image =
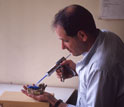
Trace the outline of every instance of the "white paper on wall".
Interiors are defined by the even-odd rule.
[[[101,5],[101,9],[100,18],[105,19],[124,19],[124,0],[101,0],[101,4],[99,5]]]

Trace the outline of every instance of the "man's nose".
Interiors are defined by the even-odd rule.
[[[61,46],[62,44],[62,49],[66,49],[66,47],[63,41],[62,43]]]

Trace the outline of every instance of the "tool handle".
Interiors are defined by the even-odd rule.
[[[64,60],[67,60],[65,59],[67,58],[63,57],[57,61],[56,64],[56,65],[60,65]]]
[[[63,57],[57,61],[55,66],[50,69],[47,73],[48,73],[48,76],[52,76],[50,75],[57,70],[61,65],[60,64],[65,60],[67,59],[64,57]]]
[[[63,65],[65,66],[61,66],[63,67],[63,71],[61,71],[62,73],[61,81],[64,82],[65,79],[68,78],[69,75],[74,76],[76,75],[76,73],[73,69],[66,65]]]

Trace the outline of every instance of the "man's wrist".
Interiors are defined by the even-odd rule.
[[[47,101],[53,106],[51,107],[55,107],[54,106],[57,101],[57,100],[53,95],[49,95],[48,97],[47,95]]]
[[[54,106],[55,107],[59,107],[59,105],[63,102],[60,98],[59,100],[57,100]]]
[[[53,95],[49,95],[48,97],[47,95],[47,100],[50,104],[51,106],[49,107],[67,107],[67,104],[65,102],[64,104],[62,100],[57,100]]]

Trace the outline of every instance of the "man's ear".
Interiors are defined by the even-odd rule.
[[[77,36],[79,39],[80,40],[84,42],[86,42],[88,37],[87,37],[86,33],[81,30],[79,32],[78,30]]]

